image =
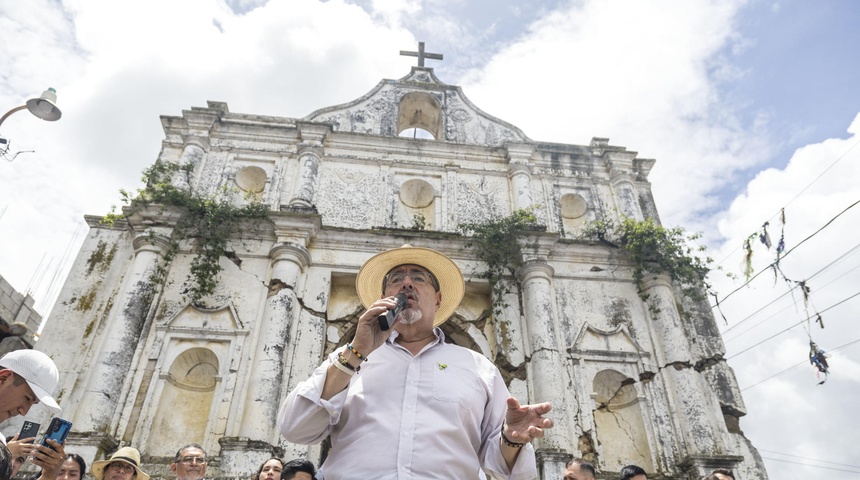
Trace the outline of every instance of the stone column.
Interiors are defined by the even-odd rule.
[[[192,188],[191,182],[193,177],[192,173],[203,161],[205,154],[205,149],[208,143],[200,139],[193,139],[188,142],[184,148],[178,163],[181,168],[179,171],[175,172],[171,180],[172,185],[181,190],[190,192]]]
[[[704,383],[700,374],[693,369],[693,362],[688,339],[675,303],[675,298],[669,278],[664,275],[646,275],[644,281],[645,290],[650,296],[650,303],[660,311],[651,315],[658,348],[656,352],[657,361],[666,386],[670,405],[684,437],[680,439],[682,457],[692,457],[717,453],[722,450],[721,433],[717,425],[722,419],[722,415],[709,389]]]
[[[130,375],[131,364],[137,345],[146,338],[141,329],[145,324],[157,286],[152,283],[151,278],[170,247],[169,239],[173,228],[153,226],[136,234],[133,240],[135,255],[122,286],[114,300],[114,305],[101,337],[97,355],[87,373],[87,382],[82,396],[85,400],[73,412],[73,422],[77,432],[88,432],[111,433],[112,420],[117,410],[123,407],[119,404],[125,379]],[[161,215],[154,210],[152,212],[138,211],[129,220],[130,225],[145,223],[140,219],[147,215],[146,223]]]
[[[626,216],[633,219],[640,220],[644,219],[641,209],[638,203],[638,196],[631,182],[624,176],[620,176],[612,179],[612,187],[619,211]]]
[[[526,337],[531,358],[528,370],[529,378],[530,403],[551,402],[553,409],[550,415],[555,423],[554,428],[546,431],[543,438],[534,442],[541,471],[553,474],[552,478],[559,478],[564,469],[563,453],[567,453],[572,446],[568,440],[569,426],[565,401],[565,393],[568,388],[564,381],[565,364],[562,358],[553,299],[552,279],[554,272],[553,268],[542,259],[527,260],[517,272],[522,291]]]
[[[323,141],[330,130],[328,126],[302,122],[296,122],[302,140],[298,149],[299,169],[298,180],[295,193],[288,206],[299,208],[312,208],[315,190],[320,164],[323,157]]]
[[[269,283],[269,293],[257,336],[258,340],[254,358],[254,371],[247,386],[240,436],[255,440],[271,442],[278,438],[275,421],[281,399],[279,397],[284,376],[285,362],[285,349],[293,346],[287,344],[291,324],[295,321],[299,311],[298,300],[295,289],[298,279],[310,262],[310,255],[303,245],[279,242],[273,245],[269,254],[271,261],[271,279]]]
[[[643,216],[639,203],[638,195],[634,186],[637,178],[646,177],[653,162],[649,163],[636,158],[636,152],[629,152],[622,147],[609,146],[607,140],[594,138],[592,142],[593,151],[602,157],[610,178],[611,186],[617,209],[623,214],[631,218],[642,220]]]
[[[320,161],[322,155],[320,149],[307,146],[303,146],[299,151],[300,170],[296,192],[294,196],[289,202],[289,206],[294,207],[304,207],[309,208],[313,206],[313,199]]]
[[[260,321],[254,328],[257,342],[251,362],[253,369],[246,385],[245,395],[236,397],[243,405],[237,436],[226,436],[220,440],[222,461],[220,474],[225,477],[240,477],[257,468],[260,463],[272,455],[283,456],[284,452],[276,423],[278,410],[284,398],[284,385],[290,371],[294,355],[319,356],[316,352],[300,349],[297,331],[300,327],[305,316],[299,303],[300,279],[312,262],[307,246],[321,226],[321,218],[317,215],[281,212],[271,214],[277,240],[272,246],[269,253],[271,271],[268,294]]]
[[[526,144],[506,144],[507,154],[509,161],[508,174],[511,182],[512,198],[515,209],[529,209],[533,204],[530,186],[531,179],[529,166],[531,156],[534,150],[534,146]]]

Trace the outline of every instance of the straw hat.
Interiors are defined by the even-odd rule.
[[[358,274],[356,281],[356,288],[360,299],[365,308],[369,308],[374,302],[382,297],[382,291],[383,279],[390,270],[398,266],[408,264],[421,266],[433,274],[439,282],[442,297],[440,307],[435,313],[434,327],[444,323],[459,305],[464,295],[465,287],[464,281],[461,271],[453,261],[443,254],[429,248],[415,247],[406,245],[375,255],[365,262]]]
[[[135,480],[149,480],[150,476],[140,469],[140,453],[137,449],[130,447],[123,447],[118,450],[107,460],[96,461],[92,463],[91,472],[94,477],[98,480],[103,480],[106,467],[113,462],[120,462],[132,465],[137,473]]]

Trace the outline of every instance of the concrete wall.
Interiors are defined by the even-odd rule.
[[[32,345],[34,339],[34,335],[38,330],[42,321],[41,315],[33,308],[34,300],[29,294],[25,295],[16,291],[13,286],[0,275],[0,328],[4,329],[4,334],[10,333],[9,330],[13,323],[20,323],[27,327],[27,332],[24,334],[14,331],[15,336],[21,336],[26,343]]]

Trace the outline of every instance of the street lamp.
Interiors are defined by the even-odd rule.
[[[59,120],[62,114],[60,110],[56,105],[56,90],[52,87],[44,91],[40,97],[27,100],[26,104],[14,108],[5,113],[0,119],[0,126],[11,115],[18,111],[26,108],[35,116],[46,121],[54,121]],[[10,157],[8,153],[11,143],[8,139],[0,136],[0,156],[10,162],[14,160],[20,152],[16,153]]]
[[[5,114],[0,119],[0,125],[12,114],[22,109],[26,108],[35,116],[43,120],[50,121],[54,121],[59,120],[62,114],[60,110],[56,105],[56,90],[52,87],[44,91],[40,97],[29,99],[26,104],[12,109]]]

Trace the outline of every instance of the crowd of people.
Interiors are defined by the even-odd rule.
[[[595,480],[596,476],[596,469],[593,464],[577,457],[567,462],[563,480]],[[636,465],[628,465],[623,467],[620,473],[620,480],[648,480],[647,473],[644,469]],[[731,470],[723,468],[716,468],[709,474],[699,477],[699,480],[736,480]]]
[[[4,449],[0,443],[0,480],[8,480],[16,475],[28,456],[31,462],[40,467],[41,471],[29,478],[29,480],[82,480],[87,470],[87,465],[83,458],[73,453],[65,454],[63,445],[53,441],[51,453],[45,452],[43,458],[37,456],[41,446],[37,445],[33,448],[19,449],[19,444],[29,443],[33,446],[32,442],[19,442],[15,439],[8,442]],[[141,456],[138,449],[131,447],[121,447],[107,459],[93,462],[90,473],[97,480],[149,480],[151,476],[141,468]],[[265,461],[250,480],[314,480],[318,470],[311,461],[301,458],[285,462],[281,458],[274,457]],[[176,480],[204,480],[209,459],[204,448],[197,444],[189,444],[180,448],[173,459],[170,468]],[[21,451],[22,456],[14,457],[12,450]]]
[[[553,427],[550,403],[523,404],[511,396],[497,367],[483,355],[448,342],[439,326],[453,314],[465,294],[465,283],[459,267],[447,256],[434,250],[406,245],[374,255],[361,267],[356,280],[357,293],[364,307],[351,341],[331,353],[308,378],[293,389],[281,405],[277,422],[284,439],[297,444],[316,444],[329,437],[331,445],[319,470],[306,458],[285,462],[277,457],[266,460],[251,480],[378,479],[410,478],[443,479],[476,478],[481,471],[489,477],[516,480],[537,479],[536,457],[531,442]],[[34,350],[19,350],[0,357],[0,421],[26,413],[37,402],[58,413],[59,407],[51,395],[58,382],[58,370],[48,355]],[[35,438],[11,438],[8,442],[0,435],[0,480],[10,480],[27,459],[42,470],[30,480],[79,480],[86,472],[86,462],[78,455],[65,453],[63,444],[48,439],[46,445],[34,443]],[[90,472],[96,480],[149,480],[150,475],[142,470],[139,450],[126,445],[106,459],[93,462]],[[206,474],[207,452],[198,444],[189,444],[178,450],[169,468],[178,480],[203,480]],[[596,478],[594,465],[576,458],[567,464],[563,480],[587,480]],[[648,480],[645,470],[631,465],[623,469],[621,480]],[[734,478],[729,471],[714,471],[706,480]]]

